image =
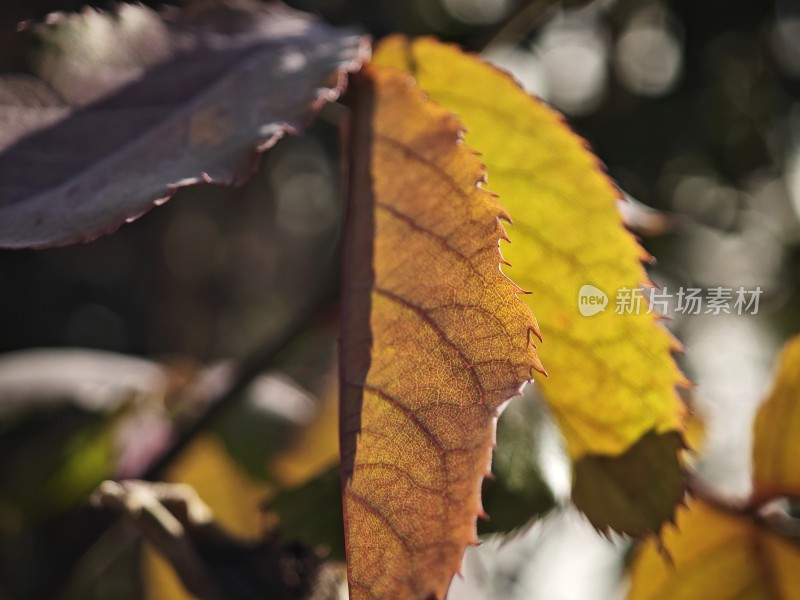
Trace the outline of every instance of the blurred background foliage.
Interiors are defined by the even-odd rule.
[[[0,598],[51,598],[63,590],[72,598],[181,598],[179,588],[153,554],[142,555],[135,534],[121,527],[110,528],[83,506],[89,491],[106,476],[143,474],[169,443],[173,425],[192,412],[193,389],[282,333],[312,300],[336,293],[342,205],[335,110],[300,138],[287,138],[267,153],[255,176],[241,190],[205,185],[182,190],[170,202],[110,236],[80,247],[0,253],[0,475]],[[293,0],[288,3],[337,24],[356,24],[379,37],[391,32],[435,35],[486,55],[566,114],[572,126],[585,137],[632,202],[624,209],[658,260],[650,274],[659,286],[763,288],[759,315],[677,316],[668,324],[688,348],[680,363],[697,385],[690,401],[706,423],[698,466],[711,480],[734,495],[748,494],[751,417],[765,390],[775,349],[800,326],[800,4],[795,0],[603,0],[563,3],[541,0]],[[341,558],[341,543],[330,498],[335,485],[335,308],[334,304],[269,364],[269,373],[259,378],[161,475],[194,484],[225,525],[239,535],[256,537],[280,517],[286,534],[329,546],[332,557]],[[493,541],[467,554],[466,579],[455,583],[454,598],[610,598],[619,593],[618,576],[624,548],[596,537],[570,512],[559,511],[542,523],[521,529],[509,544]],[[515,529],[568,495],[569,467],[534,391],[502,420],[497,468],[511,473],[485,492],[497,530]],[[0,7],[0,45],[19,20],[43,18],[52,10],[79,10],[80,0],[5,0]],[[63,355],[27,355],[27,367],[16,352],[34,348],[78,347],[119,354]],[[300,485],[312,490],[275,498],[271,511],[259,515],[257,505],[278,490]],[[106,531],[95,544],[81,544],[98,528]],[[119,372],[143,374],[135,383],[114,376]],[[55,373],[50,387],[42,373]]]

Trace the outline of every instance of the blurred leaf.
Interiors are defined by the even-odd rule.
[[[153,434],[159,425],[166,423],[164,416],[146,420],[148,430],[139,429],[134,438],[130,435],[143,417],[156,415],[170,389],[176,383],[167,369],[153,362],[107,352],[66,348],[29,350],[0,356],[0,515],[0,529],[13,530],[69,508],[87,497],[90,491],[104,479],[132,466],[160,447]]]
[[[268,472],[282,486],[293,487],[308,481],[331,467],[338,465],[339,459],[339,412],[338,377],[328,377],[321,395],[317,412],[313,419],[304,428],[300,429],[295,437],[284,449],[269,460]]]
[[[176,187],[210,179],[221,182],[239,181],[253,169],[255,149],[265,150],[287,131],[299,131],[323,103],[335,99],[343,89],[345,73],[357,69],[366,51],[366,40],[350,31],[335,29],[275,2],[264,4],[250,0],[193,0],[183,11],[173,8],[157,13],[141,5],[120,5],[110,14],[89,9],[73,16],[59,15],[19,33],[13,50],[23,56],[18,70],[0,79],[0,247],[52,247],[92,239],[112,231],[170,197]]]
[[[325,549],[333,560],[345,560],[341,482],[339,474],[339,411],[338,378],[331,364],[325,376],[319,383],[320,394],[318,410],[314,418],[303,427],[298,429],[288,445],[268,459],[267,472],[282,488],[264,506],[268,525],[272,526],[282,538]]]
[[[284,490],[264,506],[268,519],[274,520],[274,527],[284,539],[300,541],[312,547],[323,547],[329,552],[328,557],[334,560],[345,560],[344,523],[342,517],[342,496],[338,466],[322,473],[296,488]]]
[[[214,427],[231,454],[252,476],[286,487],[296,487],[338,463],[338,366],[335,337],[338,332],[335,327],[324,326],[300,335],[273,365],[279,371],[262,375],[252,382],[245,391],[243,400],[236,408],[221,415]]]
[[[507,533],[525,526],[532,518],[540,516],[555,506],[555,497],[542,476],[538,460],[537,435],[541,416],[532,397],[526,395],[513,401],[502,413],[497,426],[497,445],[492,458],[492,477],[484,480],[481,498],[484,510],[490,518],[478,522],[479,534],[498,533]]]
[[[758,524],[750,516],[727,513],[699,499],[692,502],[689,507],[678,511],[677,527],[666,529],[663,538],[664,547],[674,564],[670,564],[656,539],[647,540],[638,550],[630,569],[631,585],[628,600],[783,600],[800,600],[800,545],[797,541],[783,538],[763,524]]]
[[[107,419],[70,406],[41,411],[10,423],[0,423],[0,530],[13,531],[71,507],[84,499],[99,482],[113,474],[116,461],[116,450],[111,432],[112,425]]]
[[[174,483],[184,483],[193,487],[213,511],[220,525],[237,537],[258,538],[260,533],[258,507],[269,489],[267,485],[252,478],[230,456],[218,436],[205,434],[193,441],[168,470],[164,480]]]
[[[519,291],[500,271],[498,241],[505,236],[500,220],[505,214],[494,198],[479,187],[485,173],[474,153],[461,143],[462,125],[457,119],[424,97],[403,72],[369,69],[357,81],[355,120],[350,150],[353,155],[345,246],[341,346],[341,458],[349,576],[352,598],[377,597],[417,598],[444,597],[453,574],[459,569],[466,544],[476,541],[476,518],[482,511],[478,489],[490,463],[497,411],[541,367],[531,341],[537,327],[530,311],[517,297]]]
[[[638,315],[615,313],[613,296],[619,288],[637,288],[648,279],[640,260],[650,258],[624,226],[616,206],[619,194],[583,141],[566,127],[561,116],[522,89],[509,75],[453,47],[426,38],[411,42],[399,36],[384,39],[376,53],[376,64],[409,70],[430,97],[458,115],[466,124],[465,142],[480,152],[489,174],[491,187],[515,220],[507,232],[512,243],[502,251],[514,268],[506,269],[518,285],[535,293],[524,298],[545,325],[546,341],[539,352],[550,376],[540,384],[566,439],[568,452],[575,462],[586,456],[618,457],[635,448],[634,444],[651,430],[661,435],[682,429],[683,408],[674,388],[684,381],[670,354],[678,345],[659,324],[656,313],[645,314],[646,302]],[[637,489],[646,490],[667,480],[677,487],[669,491],[668,498],[680,498],[684,484],[670,476],[679,468],[679,448],[671,435],[657,436],[667,445],[653,454],[660,459],[640,474],[647,479]],[[592,284],[611,297],[612,306],[593,316],[582,316],[578,309],[579,289]],[[573,497],[578,507],[592,515],[593,524],[602,528],[620,520],[587,504],[606,489],[589,489],[590,481],[575,481],[576,487],[588,493]],[[648,529],[658,529],[664,516],[662,511],[647,518]],[[592,471],[578,468],[575,479]],[[606,474],[626,471],[611,469]],[[492,90],[488,98],[481,91]]]
[[[69,403],[87,410],[110,413],[132,399],[153,398],[163,398],[171,384],[169,371],[161,365],[147,360],[104,351],[73,348],[61,348],[55,349],[41,348],[0,355],[0,418],[6,419],[27,411]]]
[[[754,496],[758,499],[766,499],[778,496],[793,496],[800,499],[800,335],[789,341],[784,347],[779,363],[777,375],[771,393],[759,409],[755,423],[753,447],[753,462]]]
[[[248,387],[234,409],[226,411],[213,425],[213,429],[224,443],[228,452],[253,478],[270,480],[273,476],[265,466],[265,462],[270,463],[275,455],[285,452],[287,444],[292,443],[293,434],[306,428],[309,422],[316,418],[317,403],[308,392],[282,373],[268,373],[257,377]]]

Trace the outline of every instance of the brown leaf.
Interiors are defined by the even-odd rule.
[[[341,401],[342,473],[351,598],[443,598],[453,574],[458,570],[465,546],[476,541],[476,517],[482,512],[479,489],[489,466],[498,410],[540,367],[530,336],[537,331],[532,313],[517,297],[519,290],[499,270],[498,240],[506,237],[499,220],[506,215],[493,196],[480,188],[485,173],[474,153],[461,143],[462,123],[424,97],[405,73],[370,68],[358,82],[354,130],[350,142],[353,168],[344,261]]]
[[[178,186],[204,181],[233,182],[248,174],[254,166],[254,149],[265,150],[287,131],[300,130],[323,103],[335,99],[343,89],[345,73],[358,69],[367,49],[365,39],[351,31],[330,28],[312,17],[276,3],[263,4],[252,0],[195,0],[183,12],[173,9],[158,13],[139,5],[120,5],[110,14],[88,10],[76,15],[59,15],[19,33],[12,47],[21,60],[10,73],[0,73],[0,247],[50,247],[93,239],[110,232],[169,198]]]

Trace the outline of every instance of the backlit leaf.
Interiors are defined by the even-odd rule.
[[[264,507],[267,523],[273,525],[282,537],[288,540],[301,542],[311,547],[317,547],[322,549],[327,558],[344,561],[346,557],[345,549],[340,471],[337,465],[303,484],[291,489],[284,490],[268,501]]]
[[[158,409],[168,394],[179,387],[178,377],[168,368],[148,360],[102,351],[71,348],[39,348],[3,354],[0,358],[0,520],[0,530],[15,530],[25,523],[35,522],[83,502],[91,490],[107,477],[123,475],[161,447],[161,441],[168,437],[171,425]]]
[[[534,294],[524,297],[542,323],[546,337],[539,353],[550,377],[540,383],[564,435],[570,456],[577,463],[585,457],[620,456],[649,431],[661,434],[680,429],[683,409],[674,387],[684,381],[671,356],[677,344],[658,323],[656,314],[646,314],[645,302],[640,315],[615,314],[614,295],[619,288],[636,288],[649,280],[640,262],[649,257],[625,228],[615,205],[620,194],[600,168],[599,160],[586,149],[586,143],[567,128],[559,114],[523,90],[509,75],[453,47],[425,38],[412,42],[398,36],[386,39],[376,51],[375,63],[409,70],[429,96],[463,120],[467,129],[464,141],[480,153],[489,175],[489,186],[515,221],[507,230],[511,243],[503,255],[514,266],[506,271],[517,284]],[[678,467],[679,457],[671,436],[662,438],[671,453],[658,452],[662,462],[636,465],[634,471],[616,470],[616,477],[645,476],[651,485]],[[579,290],[585,285],[593,285],[610,298],[605,310],[593,316],[582,316],[578,303]],[[581,509],[617,482],[594,479],[598,485],[589,490],[587,482],[576,482],[588,495],[574,498]],[[592,522],[599,527],[623,522],[626,515],[592,511]],[[656,530],[673,511],[644,515],[647,530]],[[681,481],[675,481],[668,497],[680,497]],[[636,456],[627,456],[624,464],[635,464]],[[577,477],[585,470],[577,466]]]
[[[344,260],[341,372],[342,477],[351,598],[443,598],[451,578],[460,565],[465,545],[476,541],[476,517],[482,512],[479,492],[482,479],[489,468],[498,408],[518,392],[539,365],[531,339],[537,328],[532,313],[517,297],[519,290],[499,271],[502,207],[480,185],[485,173],[477,157],[461,141],[462,124],[448,112],[426,100],[404,72],[369,69],[357,81],[355,120],[349,146],[353,155]]]
[[[759,410],[755,423],[753,459],[754,495],[762,499],[778,496],[792,496],[800,498],[800,335],[788,342],[782,353],[778,369],[777,377],[770,394]]]
[[[664,534],[663,543],[674,564],[670,563],[659,549],[657,540],[649,540],[639,549],[631,568],[632,585],[627,600],[777,600],[800,600],[800,544],[795,540],[785,539],[764,525],[757,524],[750,516],[727,513],[700,500],[695,500],[688,508],[679,511],[677,528],[669,528]]]
[[[182,11],[172,8],[159,14],[141,5],[119,5],[112,14],[87,10],[75,15],[55,15],[46,23],[18,32],[11,52],[2,58],[0,81],[0,247],[44,247],[89,240],[110,232],[170,197],[179,186],[209,179],[223,183],[240,180],[254,169],[255,150],[270,147],[285,132],[301,129],[324,102],[335,99],[343,88],[345,73],[358,68],[366,51],[365,39],[351,31],[330,28],[309,15],[294,11],[276,2],[264,4],[251,0],[194,0]]]

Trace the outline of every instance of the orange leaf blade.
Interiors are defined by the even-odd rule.
[[[476,518],[481,513],[480,484],[489,467],[497,410],[541,367],[530,339],[537,329],[532,313],[517,296],[519,290],[499,271],[502,209],[493,197],[479,187],[485,172],[477,158],[461,141],[462,126],[456,118],[424,98],[408,76],[398,71],[367,68],[356,84],[356,119],[351,144],[354,154],[344,265],[341,385],[342,474],[349,575],[352,598],[443,598],[453,574],[458,570],[465,546],[476,540]]]

